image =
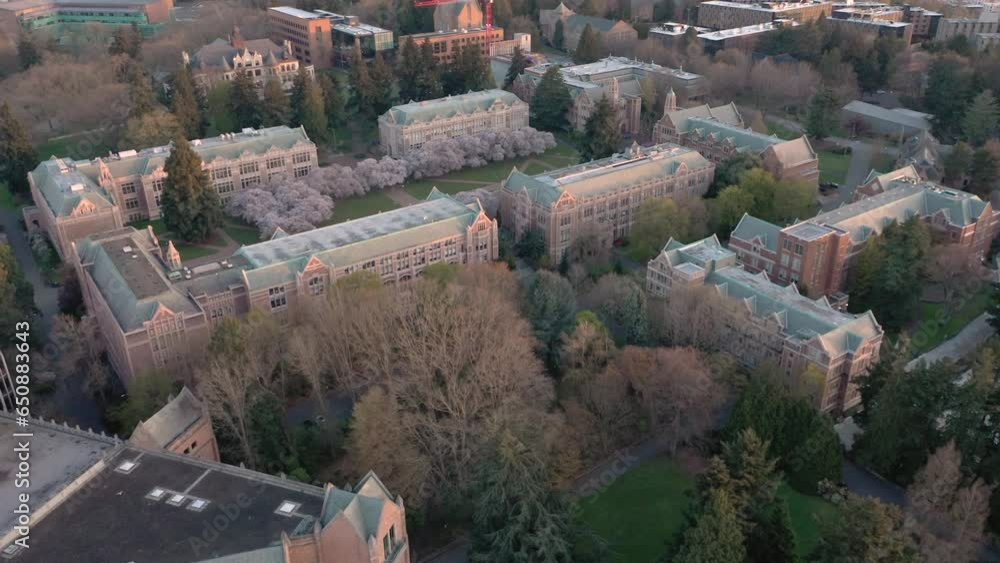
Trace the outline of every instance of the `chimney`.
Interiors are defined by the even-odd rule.
[[[245,48],[245,41],[238,26],[234,25],[234,26],[230,35],[230,43],[232,47],[236,48],[241,49]]]
[[[181,256],[171,241],[169,241],[168,244],[165,263],[170,271],[180,270],[182,266]]]

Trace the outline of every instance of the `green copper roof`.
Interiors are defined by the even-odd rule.
[[[55,216],[61,217],[70,215],[82,201],[88,201],[99,209],[108,209],[112,207],[112,200],[105,190],[96,183],[92,178],[73,167],[71,162],[53,157],[49,160],[42,162],[29,175],[44,199],[46,204]]]
[[[406,125],[422,122],[429,122],[439,118],[446,118],[461,114],[470,114],[480,111],[485,111],[498,102],[508,106],[525,103],[514,94],[503,90],[495,89],[481,91],[418,102],[412,102],[395,106],[389,109],[379,120],[389,120],[397,124]]]
[[[750,129],[746,129],[709,118],[699,117],[688,117],[685,124],[686,131],[692,134],[697,134],[703,137],[714,136],[721,140],[730,139],[740,149],[746,149],[758,154],[764,151],[770,146],[785,142],[777,137],[756,132]]]
[[[760,239],[763,246],[773,252],[777,252],[778,248],[778,236],[781,230],[781,227],[757,218],[745,213],[736,227],[731,234],[731,238],[735,238],[752,243],[756,239]]]

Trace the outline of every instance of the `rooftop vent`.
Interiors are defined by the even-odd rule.
[[[150,491],[145,497],[151,500],[156,501],[161,500],[166,495],[166,491],[160,487],[156,487]]]
[[[0,550],[0,556],[6,559],[11,559],[18,553],[22,550],[21,546],[15,543],[11,543],[5,547],[1,552]]]
[[[175,506],[182,506],[186,500],[186,497],[182,494],[177,494],[172,494],[167,501],[167,505],[168,504]]]
[[[300,504],[291,501],[283,501],[275,511],[275,513],[281,515],[286,516],[290,516],[299,508]]]
[[[203,511],[208,505],[210,501],[204,500],[206,499],[194,498],[189,504],[187,508],[192,511],[199,512]]]
[[[119,465],[115,470],[115,471],[120,473],[127,474],[131,473],[138,464],[138,461],[126,460]]]
[[[130,246],[127,245],[122,248],[122,249],[124,253],[129,254],[133,252],[133,248]]]
[[[120,158],[124,158],[138,155],[136,150],[124,150],[126,151],[121,151],[116,155]]]
[[[84,184],[80,183],[75,183],[70,186],[70,191],[75,192],[83,191],[85,188]]]

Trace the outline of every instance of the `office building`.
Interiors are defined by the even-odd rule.
[[[701,43],[706,53],[712,54],[724,49],[740,49],[751,53],[760,39],[787,27],[794,27],[802,24],[794,20],[784,19],[778,19],[771,22],[744,27],[714,31],[709,30],[698,34],[697,38]]]
[[[286,6],[268,8],[272,39],[278,43],[291,42],[295,58],[318,69],[325,69],[334,66],[344,67],[348,66],[354,52],[359,48],[364,58],[371,59],[379,52],[386,59],[395,47],[393,31],[360,22],[357,17],[319,10],[309,11]]]
[[[709,0],[698,5],[697,25],[718,30],[738,28],[769,23],[779,19],[796,21],[805,23],[831,16],[833,6],[829,1],[811,0],[799,2],[745,2],[721,0]]]
[[[449,65],[457,60],[463,48],[470,45],[478,47],[483,57],[488,57],[490,54],[486,46],[488,36],[491,44],[504,42],[504,28],[494,27],[488,33],[485,27],[480,28],[460,29],[448,31],[422,33],[399,37],[400,46],[411,38],[419,48],[423,43],[430,43],[436,61],[441,65]],[[509,50],[513,51],[513,44]]]
[[[144,36],[151,36],[161,29],[166,23],[171,21],[171,11],[174,6],[174,0],[0,0],[0,35],[6,34],[15,39],[21,30],[48,33],[57,38],[64,33],[83,30],[89,26],[105,27],[136,26]]]

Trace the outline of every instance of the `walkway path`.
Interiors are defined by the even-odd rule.
[[[983,313],[963,328],[957,335],[906,364],[906,370],[910,370],[917,366],[921,361],[931,364],[946,358],[958,360],[968,357],[974,353],[979,346],[993,335],[994,331],[988,322],[988,314]]]

